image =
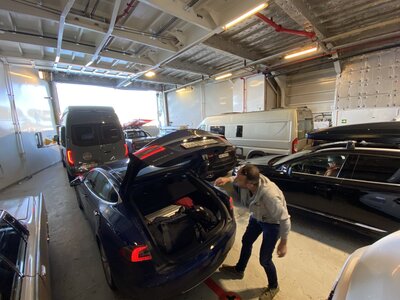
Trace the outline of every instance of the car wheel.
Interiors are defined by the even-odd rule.
[[[66,168],[66,164],[64,160],[62,158],[62,164],[64,168]]]
[[[105,251],[100,241],[98,243],[103,269],[107,283],[112,290],[115,290],[116,288],[116,287],[113,280],[110,266],[108,260],[106,256]]]
[[[68,180],[70,182],[75,179],[75,177],[71,175],[67,172]]]

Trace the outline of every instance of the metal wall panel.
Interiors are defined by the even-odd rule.
[[[168,126],[181,126],[186,125],[190,128],[197,127],[202,120],[202,116],[201,101],[202,98],[201,93],[201,85],[197,85],[192,87],[187,87],[184,91],[176,92],[176,91],[168,93],[167,96],[169,122]]]
[[[19,156],[16,137],[11,115],[10,102],[6,92],[4,67],[2,64],[0,72],[0,81],[1,89],[0,98],[1,108],[0,150],[0,161],[1,167],[0,174],[7,174],[7,176],[0,177],[0,188],[3,188],[51,165],[60,160],[60,156],[58,146],[51,143],[51,139],[56,133],[56,129],[49,94],[47,82],[38,79],[36,70],[29,68],[10,66],[10,71],[17,114],[21,130],[23,148],[25,153]],[[38,149],[36,134],[40,134],[44,143],[44,147]]]
[[[334,68],[331,68],[287,76],[286,105],[290,107],[301,107],[306,106],[312,110],[314,116],[318,116],[322,113],[328,116],[331,112],[334,101],[336,78],[336,74]]]
[[[233,87],[234,85],[232,81],[228,80],[223,82],[213,83],[205,85],[205,117],[233,111]]]
[[[369,54],[360,56],[347,60],[343,65],[343,71],[337,82],[337,89],[335,107],[335,124],[339,125],[344,124],[351,124],[363,122],[368,122],[387,121],[393,119],[398,113],[398,109],[400,106],[400,96],[399,92],[400,84],[400,48],[394,48],[388,50],[376,52]],[[373,113],[375,109],[378,113]]]
[[[255,111],[261,111],[265,110],[265,84],[266,84],[264,75],[255,75],[257,76],[253,76],[246,79],[246,84],[247,90],[246,88],[247,95],[246,100],[247,98],[247,107],[246,111],[248,112]]]

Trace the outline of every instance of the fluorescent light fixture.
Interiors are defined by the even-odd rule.
[[[21,77],[30,79],[34,78],[32,76],[26,75],[19,73],[14,72],[10,72],[10,74]]]
[[[300,56],[314,52],[316,52],[318,49],[318,47],[312,47],[314,48],[307,49],[302,51],[296,52],[292,54],[287,55],[283,58],[288,59],[289,59]]]
[[[93,61],[89,61],[85,66],[86,67],[90,67],[88,66],[92,65]]]
[[[59,62],[60,58],[60,56],[56,56],[55,61],[57,64]]]
[[[215,78],[215,80],[219,80],[227,78],[232,76],[232,73],[228,73],[221,75]]]
[[[185,87],[177,90],[176,89],[176,93],[181,93],[186,91],[186,88]]]
[[[129,86],[129,85],[133,82],[129,81],[122,86],[125,87]]]
[[[231,27],[249,17],[260,11],[268,6],[268,3],[263,3],[249,11],[237,18],[223,26],[223,29],[226,30]]]
[[[152,71],[147,71],[149,72],[145,73],[145,76],[151,78],[149,77],[153,77],[157,74],[156,73]]]
[[[38,71],[38,75],[41,80],[45,79],[44,78],[44,72],[42,71]]]

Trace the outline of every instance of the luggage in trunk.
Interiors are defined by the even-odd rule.
[[[148,227],[156,242],[160,248],[164,252],[168,254],[178,252],[193,244],[193,243],[200,244],[207,240],[208,234],[218,223],[217,219],[210,209],[200,206],[186,207],[182,206],[177,210],[177,205],[172,205],[146,216],[146,219],[149,220]],[[172,216],[170,212],[176,212],[172,214]]]

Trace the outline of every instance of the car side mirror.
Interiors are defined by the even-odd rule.
[[[82,182],[81,176],[80,178],[79,176],[77,177],[70,182],[70,186],[73,187],[80,185]]]
[[[54,135],[53,140],[55,143],[56,141],[59,146],[60,144],[59,135]]]

